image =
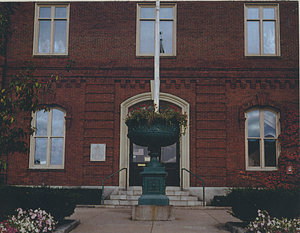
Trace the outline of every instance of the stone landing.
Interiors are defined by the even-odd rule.
[[[134,205],[136,206],[132,206],[132,220],[149,221],[170,221],[175,220],[175,215],[174,206],[166,205]]]

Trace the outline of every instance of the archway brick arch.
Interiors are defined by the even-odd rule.
[[[265,92],[258,92],[251,100],[244,104],[239,107],[239,127],[240,129],[244,129],[245,127],[245,112],[249,109],[253,107],[267,107],[267,106],[277,110],[278,112],[283,113],[287,110],[286,109],[284,105],[272,100],[269,98],[269,94]]]
[[[146,93],[140,94],[132,97],[128,99],[121,104],[120,115],[120,155],[119,170],[125,167],[129,168],[129,139],[127,138],[127,134],[128,130],[125,124],[125,119],[128,112],[128,108],[132,106],[141,102],[152,100],[151,91]],[[189,127],[188,127],[185,135],[181,137],[180,148],[180,155],[181,153],[180,162],[180,169],[183,168],[190,169],[190,150],[189,143],[190,145],[189,131]],[[190,108],[189,103],[182,99],[176,96],[170,94],[164,93],[160,93],[160,100],[172,103],[178,106],[182,109],[182,113],[186,112],[188,117],[188,126],[189,124],[189,118]],[[183,182],[183,187],[189,187],[190,183],[190,179],[189,174],[185,173],[181,178]],[[120,172],[119,175],[119,187],[125,187],[125,172]],[[129,169],[126,171],[129,173]],[[129,179],[129,175],[126,177]]]

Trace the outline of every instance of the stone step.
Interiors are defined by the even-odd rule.
[[[166,195],[169,196],[173,195],[178,196],[189,196],[189,192],[187,191],[180,191],[180,188],[174,187],[178,189],[171,189],[167,187],[166,191]],[[119,190],[118,193],[120,195],[125,195],[129,196],[140,195],[138,196],[142,195],[142,190],[126,190],[128,191],[123,190]]]
[[[188,206],[202,206],[203,204],[203,202],[201,201],[176,201],[170,200],[169,203],[170,205],[177,206],[183,206],[181,207]]]
[[[189,192],[187,191],[178,191],[166,190],[166,195],[169,196],[175,195],[176,196],[189,196]]]
[[[124,206],[137,205],[139,197],[142,195],[142,187],[138,186],[130,186],[132,187],[128,187],[127,191],[123,190],[119,190],[117,195],[110,195],[109,199],[104,201],[105,205],[120,206]],[[201,206],[203,205],[203,201],[198,201],[198,197],[190,195],[189,191],[181,191],[180,187],[166,187],[166,195],[168,196],[170,203],[170,205],[181,207],[188,206],[186,207]]]
[[[104,200],[104,204],[107,205],[116,205],[127,206],[138,205],[138,200]]]
[[[198,198],[194,196],[168,196],[169,200],[172,201],[170,200],[175,201],[198,201]]]
[[[105,200],[104,203],[105,205],[120,206],[127,206],[138,205],[138,200]],[[175,206],[182,206],[180,207],[189,206],[202,206],[203,204],[203,202],[201,201],[178,201],[170,200],[169,204]]]
[[[120,194],[118,195],[110,195],[110,200],[138,200],[138,198],[142,195],[132,195]],[[175,200],[192,201],[198,201],[198,198],[194,196],[184,195],[167,195],[169,198],[169,200]]]
[[[120,195],[126,195],[128,196],[132,195],[130,196],[138,195],[140,195],[138,196],[142,195],[142,190],[131,190],[127,191],[123,190],[119,190],[118,193]]]
[[[126,189],[129,191],[130,190],[141,190],[142,192],[142,186],[130,186]]]
[[[181,189],[182,188],[178,187],[167,186],[166,189],[166,191],[181,191]]]

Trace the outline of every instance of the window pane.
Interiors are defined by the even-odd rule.
[[[248,54],[258,54],[260,53],[259,46],[259,22],[254,22],[250,21],[252,22],[247,22],[247,31],[248,49]]]
[[[162,147],[161,150],[161,162],[164,163],[176,163],[176,143],[172,145],[167,147]]]
[[[133,162],[141,163],[145,163],[150,162],[150,156],[148,155],[149,151],[148,151],[147,147],[144,147],[133,144]]]
[[[276,137],[276,115],[273,113],[265,110],[264,113],[264,136],[267,137]]]
[[[51,141],[51,157],[50,164],[53,165],[62,165],[62,161],[63,147],[63,138],[52,138]]]
[[[51,7],[40,7],[39,17],[42,18],[51,18]]]
[[[66,7],[56,7],[55,10],[55,18],[66,18]]]
[[[260,133],[259,118],[259,110],[255,110],[248,113],[248,137],[260,137]]]
[[[37,165],[45,165],[46,163],[47,145],[47,138],[36,138],[35,141],[35,153],[34,164]]]
[[[172,53],[173,43],[173,39],[172,41],[173,35],[173,22],[171,21],[161,21],[160,24],[160,29],[161,33],[160,37],[161,41],[161,54],[162,52],[162,47],[164,52],[165,53]]]
[[[64,124],[64,113],[62,111],[55,109],[53,109],[52,116],[52,136],[63,136]]]
[[[54,53],[65,53],[66,37],[66,20],[56,20],[55,23],[55,30],[54,47]]]
[[[152,8],[148,7],[142,7],[141,10],[141,18],[153,18],[154,20],[155,16],[155,8],[151,7]]]
[[[173,8],[160,8],[160,19],[173,19]]]
[[[248,8],[247,11],[247,15],[248,19],[259,19],[259,8]]]
[[[260,142],[259,140],[255,140],[249,139],[248,142],[248,162],[249,166],[260,166],[260,149],[259,151],[260,146]]]
[[[40,110],[42,111],[37,112],[36,123],[36,133],[35,131],[36,136],[47,136],[47,132],[48,116],[48,112],[44,112],[44,110]]]
[[[266,54],[275,54],[275,22],[263,22],[263,35],[264,44],[263,46],[265,55]]]
[[[140,44],[140,53],[154,53],[154,21],[141,21]]]
[[[39,52],[42,53],[49,53],[50,51],[50,37],[51,21],[49,20],[40,20],[39,23]]]
[[[263,11],[263,19],[275,19],[275,9],[273,8],[264,8]]]
[[[266,140],[264,141],[265,159],[265,166],[268,167],[275,167],[276,165],[276,140]]]

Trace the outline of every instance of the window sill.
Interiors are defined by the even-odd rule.
[[[136,58],[139,59],[154,59],[154,55],[136,55]],[[166,56],[161,56],[158,58],[163,59],[175,59],[178,57],[175,55],[164,55]]]
[[[27,171],[30,172],[65,172],[65,169],[63,168],[28,168]]]
[[[48,54],[43,55],[41,54],[35,54],[31,56],[34,58],[67,58],[70,56],[67,54],[62,55],[52,54],[54,55]]]
[[[275,167],[267,168],[262,168],[256,167],[258,168],[248,168],[247,167],[246,172],[263,172],[276,171],[279,169]]]
[[[244,58],[247,59],[281,59],[281,55],[245,55]]]

